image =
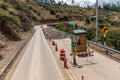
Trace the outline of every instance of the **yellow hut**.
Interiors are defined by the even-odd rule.
[[[82,52],[87,50],[86,45],[86,41],[87,31],[83,30],[73,30],[71,38],[71,39],[72,52]]]

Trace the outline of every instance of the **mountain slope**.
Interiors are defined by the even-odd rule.
[[[58,5],[50,5],[46,4],[38,3],[34,1],[29,1],[29,2],[25,0],[0,0],[0,49],[1,49],[8,45],[6,42],[11,41],[19,41],[24,39],[29,36],[33,31],[33,26],[39,24],[40,24],[51,21],[81,21],[86,24],[82,25],[86,27],[91,27],[95,26],[95,20],[91,18],[95,16],[95,11],[94,9],[84,8],[77,7],[73,6],[69,6],[65,5],[64,6]],[[103,10],[99,10],[99,24],[107,24],[110,26],[114,27],[119,28],[120,24],[120,13],[108,11],[107,12]],[[89,22],[89,23],[87,22],[88,20]]]

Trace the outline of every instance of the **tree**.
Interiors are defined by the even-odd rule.
[[[74,0],[71,1],[74,6]]]
[[[86,6],[88,7],[86,8],[91,9],[91,6],[89,5]]]
[[[45,0],[45,3],[48,3],[48,0]]]
[[[86,19],[86,23],[89,24],[91,23],[91,21],[89,17]]]
[[[98,9],[102,9],[101,4],[100,6],[99,4]]]
[[[60,6],[63,4],[59,1],[58,4]]]
[[[51,5],[52,4],[56,4],[55,0],[50,0]]]
[[[112,4],[108,3],[105,3],[104,1],[103,6],[104,11],[105,10],[114,11],[120,12],[120,3],[118,1],[117,4],[113,3]]]
[[[68,6],[68,4],[66,2],[62,5],[64,6]]]

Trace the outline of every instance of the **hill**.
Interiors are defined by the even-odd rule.
[[[76,23],[74,28],[72,29],[84,29],[88,31],[88,34],[87,39],[90,40],[95,41],[95,30],[96,32],[95,27],[96,26],[95,22],[96,24],[95,20],[96,22],[95,15],[95,9],[91,8],[81,8],[76,6],[72,6],[62,5],[63,6],[57,5],[48,5],[39,3],[40,6],[42,6],[49,11],[53,15],[58,19],[56,20],[69,21],[75,21]],[[107,10],[105,10],[101,8],[100,10],[99,8],[99,12],[98,15],[99,13],[98,28],[98,43],[103,45],[103,35],[101,31],[101,29],[105,24],[108,27],[109,31],[107,35],[106,42],[107,42],[107,46],[117,50],[120,50],[120,12],[111,11]],[[56,28],[63,31],[68,32],[70,33],[71,31],[68,27],[68,25],[66,24],[59,24],[54,27]]]
[[[9,45],[9,41],[17,42],[25,39],[30,36],[33,32],[33,26],[39,24],[57,21],[80,21],[80,23],[82,22],[85,24],[77,24],[78,26],[78,28],[83,27],[87,27],[89,31],[92,30],[92,31],[95,29],[93,29],[95,25],[95,17],[94,19],[95,13],[95,9],[87,8],[81,8],[76,6],[60,5],[54,5],[38,3],[34,1],[29,1],[29,2],[25,0],[0,0],[0,49],[2,49]],[[99,9],[99,25],[103,24],[107,24],[112,32],[110,32],[110,35],[107,36],[112,37],[112,39],[108,39],[111,41],[107,44],[110,44],[110,46],[114,44],[114,45],[118,44],[117,45],[118,48],[120,45],[118,40],[120,40],[115,38],[116,37],[113,32],[114,29],[114,32],[120,32],[119,25],[120,27],[120,13],[115,12],[111,11],[105,11],[101,9],[100,11]],[[93,31],[88,38],[89,39],[94,41],[94,37],[95,35]],[[101,34],[100,36],[99,34],[100,38],[99,40],[101,41]],[[115,34],[119,35],[119,33],[117,33]],[[111,36],[111,34],[114,35],[114,36]],[[114,42],[118,42],[116,43],[112,43]],[[119,36],[117,37],[119,38]]]

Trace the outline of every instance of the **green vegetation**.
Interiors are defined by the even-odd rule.
[[[4,10],[0,8],[0,23],[3,24],[3,23],[6,24],[4,23],[8,24],[9,22],[17,24],[20,24],[20,18],[17,16],[15,16],[11,14],[5,10]]]
[[[25,31],[25,32],[29,31],[31,26],[32,26],[31,21],[32,20],[31,17],[35,15],[32,15],[31,10],[31,6],[30,6],[26,3],[16,0],[3,0],[1,1],[0,2],[0,30],[1,34],[0,35],[2,34],[6,37],[8,38],[6,39],[17,41],[17,40],[21,40],[22,35],[20,35],[21,33]]]
[[[86,13],[89,11],[91,16],[92,14],[93,16],[93,12],[91,15],[91,11],[95,11],[91,9],[85,10],[84,9],[77,6],[73,6],[63,5],[53,4],[55,5],[50,5],[46,4],[38,3],[39,6],[43,6],[44,8],[50,12],[50,14],[55,15],[57,19],[62,20],[67,20],[65,21],[72,20],[77,20],[75,19],[80,20],[84,20],[88,17],[89,13]]]
[[[52,22],[53,21],[77,21],[84,22],[80,25],[76,24],[75,25],[73,29],[72,26],[67,24],[57,24],[55,27],[60,30],[70,33],[71,33],[72,30],[77,29],[84,29],[89,32],[87,38],[90,40],[95,41],[95,9],[91,8],[93,7],[88,6],[88,8],[83,8],[76,6],[69,6],[65,3],[61,2],[60,1],[57,5],[54,0],[50,0],[52,1],[51,4],[45,4],[33,2],[25,2],[21,0],[1,0],[0,3],[0,33],[4,35],[9,39],[12,40],[16,38],[14,37],[15,35],[17,40],[18,39],[21,37],[18,35],[24,34],[22,33],[30,31],[33,27],[33,26],[37,24],[41,24],[48,21]],[[105,24],[108,25],[110,30],[108,34],[107,35],[107,44],[108,46],[118,50],[120,50],[120,15],[119,8],[120,10],[120,5],[119,3],[115,5],[116,4],[110,4],[104,3],[104,4],[103,8],[99,6],[100,10],[99,11],[99,25]],[[101,32],[100,28],[99,27],[99,32],[98,39],[100,44],[103,44],[103,39],[102,41],[103,35]],[[117,11],[118,12],[113,12],[113,11]]]
[[[112,4],[108,3],[105,3],[104,1],[103,5],[103,9],[107,10],[120,12],[120,2],[118,0],[117,4],[113,3]]]
[[[91,21],[89,17],[87,18],[86,19],[86,23],[89,24],[91,23]]]
[[[77,25],[76,23],[74,27],[70,26],[69,26],[66,24],[58,24],[54,26],[56,28],[60,30],[68,33],[72,33],[72,30],[79,29],[83,29],[87,31],[88,32],[87,37],[88,40],[95,41],[95,27],[89,27],[77,26]],[[107,35],[107,46],[113,48],[117,50],[120,50],[120,28],[116,27],[114,27],[110,26],[109,28],[110,30],[108,34]],[[99,32],[98,37],[98,42],[103,45],[103,35],[100,28],[99,27],[98,34]]]
[[[67,30],[64,24],[58,24],[57,23],[56,28],[62,31],[66,32]]]
[[[115,49],[120,50],[120,28],[112,27],[111,27],[109,32],[107,36],[107,40],[108,46],[110,46],[114,48]]]

